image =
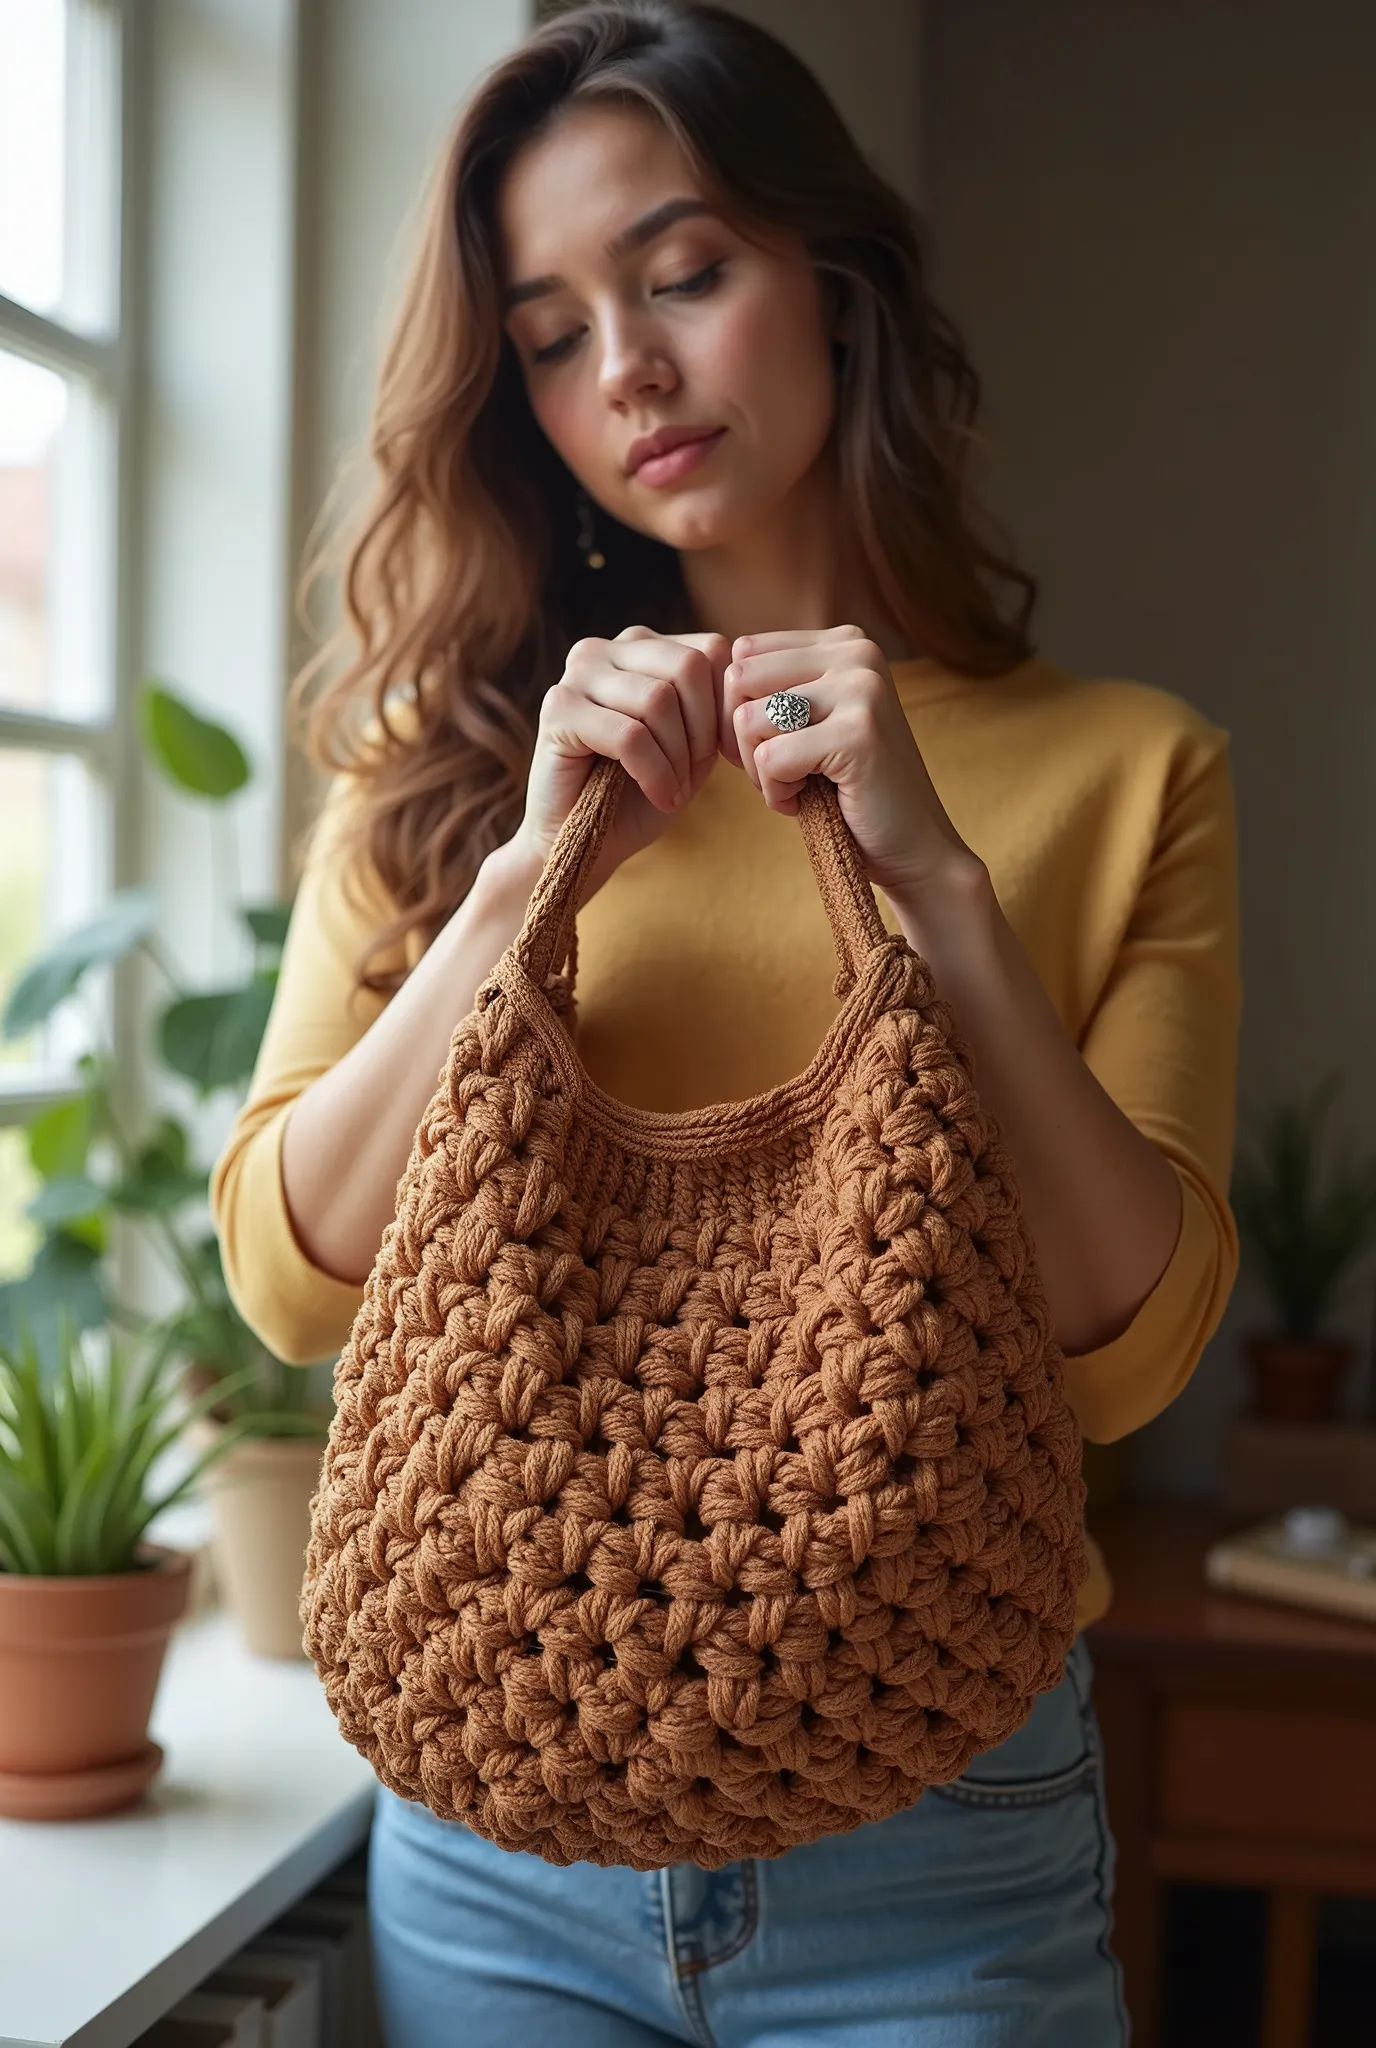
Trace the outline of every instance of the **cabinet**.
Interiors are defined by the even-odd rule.
[[[1258,1887],[1269,1893],[1264,2048],[1303,2048],[1309,2037],[1318,1901],[1324,1895],[1376,1895],[1376,1626],[1214,1590],[1204,1580],[1206,1547],[1233,1524],[1212,1510],[1164,1505],[1122,1507],[1091,1517],[1114,1582],[1113,1606],[1086,1634],[1095,1668],[1094,1693],[1104,1738],[1106,1796],[1118,1852],[1114,1945],[1124,1966],[1135,2048],[1159,2048],[1164,1885],[1171,1881]]]

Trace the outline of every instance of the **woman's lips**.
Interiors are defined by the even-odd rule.
[[[635,480],[654,486],[661,486],[675,481],[695,467],[719,441],[726,429],[718,429],[708,435],[684,442],[663,454],[652,457],[640,464],[634,472]]]

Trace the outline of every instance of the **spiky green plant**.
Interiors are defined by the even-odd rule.
[[[1326,1172],[1322,1165],[1325,1125],[1340,1083],[1330,1075],[1308,1097],[1287,1099],[1252,1119],[1252,1142],[1235,1166],[1230,1196],[1243,1250],[1272,1299],[1281,1335],[1300,1341],[1320,1331],[1338,1287],[1376,1236],[1376,1160],[1354,1160],[1346,1144]]]
[[[179,1364],[174,1348],[158,1339],[140,1346],[110,1343],[107,1362],[93,1367],[73,1318],[62,1314],[56,1369],[50,1372],[30,1330],[22,1328],[17,1339],[0,1343],[0,1571],[25,1575],[104,1575],[138,1569],[136,1548],[153,1518],[189,1492],[204,1470],[246,1432],[249,1417],[228,1424],[170,1490],[154,1494],[150,1481],[154,1463],[195,1416],[206,1411],[224,1390],[218,1384],[199,1399],[173,1411]]]

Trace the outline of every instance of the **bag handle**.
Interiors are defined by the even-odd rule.
[[[613,821],[622,790],[630,778],[617,760],[598,757],[552,848],[531,898],[513,953],[537,988],[568,962],[570,986],[576,960],[576,920],[589,878]],[[852,985],[868,953],[889,936],[881,918],[853,836],[842,815],[835,787],[827,777],[810,775],[799,793],[798,818],[840,964],[834,992],[843,996]]]

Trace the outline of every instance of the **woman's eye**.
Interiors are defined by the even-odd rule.
[[[709,264],[703,269],[689,278],[662,288],[668,292],[696,295],[697,289],[707,282],[713,281],[722,268],[722,262],[719,260]]]
[[[689,296],[700,296],[710,287],[723,267],[723,261],[719,258],[688,278],[660,288],[665,293]],[[532,362],[543,363],[560,359],[576,339],[575,335],[564,335],[532,352]]]

